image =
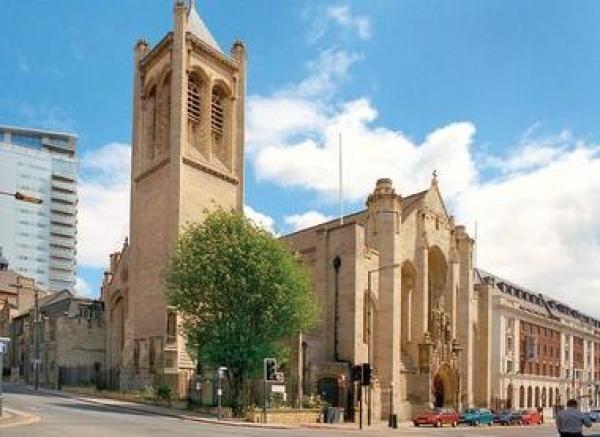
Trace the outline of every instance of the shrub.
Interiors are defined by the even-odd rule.
[[[166,384],[159,384],[155,389],[156,399],[159,400],[163,400],[171,402],[173,398],[173,393],[172,388],[170,385]]]

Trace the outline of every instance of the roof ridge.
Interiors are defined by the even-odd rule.
[[[217,50],[222,53],[221,48],[196,10],[194,3],[192,2],[189,7],[188,14],[188,31],[190,32],[209,45],[213,48]]]

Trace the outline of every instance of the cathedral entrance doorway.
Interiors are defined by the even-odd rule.
[[[448,365],[443,365],[434,376],[432,387],[432,402],[435,407],[457,407],[457,386],[458,388],[457,379],[455,373]]]

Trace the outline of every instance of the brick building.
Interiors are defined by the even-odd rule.
[[[600,352],[598,348],[600,321],[546,295],[523,287],[479,269],[475,273],[475,289],[480,316],[487,313],[487,317],[480,317],[476,325],[479,332],[487,330],[491,335],[481,336],[477,353],[485,362],[483,366],[476,366],[477,390],[475,396],[475,404],[495,407],[508,406],[515,408],[528,408],[539,407],[547,409],[548,415],[554,406],[564,405],[569,398],[577,398],[584,409],[600,404],[600,380],[599,376]]]

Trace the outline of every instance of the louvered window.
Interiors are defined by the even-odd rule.
[[[223,98],[218,91],[214,90],[212,95],[211,118],[211,128],[213,133],[217,136],[222,136],[224,131],[224,115]]]
[[[200,87],[196,80],[190,77],[188,84],[188,116],[191,121],[195,123],[200,123],[201,106]]]

